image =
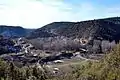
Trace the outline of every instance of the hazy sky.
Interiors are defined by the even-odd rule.
[[[120,16],[120,0],[0,0],[0,25],[9,25],[18,26],[22,26],[26,28],[38,28],[42,27],[42,26],[52,22],[65,21],[81,21],[91,19],[103,18],[108,17],[113,17]]]

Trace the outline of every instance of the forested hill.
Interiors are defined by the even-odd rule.
[[[6,37],[20,37],[27,36],[30,32],[34,30],[35,29],[26,29],[22,27],[18,26],[12,26],[0,25],[0,35],[2,35]]]
[[[114,40],[119,40],[120,38],[119,33],[120,35],[120,17],[115,17],[111,18],[107,18],[103,19],[92,20],[77,22],[54,22],[44,26],[43,27],[38,29],[34,31],[30,34],[29,38],[47,37],[58,36],[63,36],[77,38],[75,37],[79,38],[77,37],[81,38],[82,37],[86,38],[90,37],[98,39],[111,40],[109,41]]]

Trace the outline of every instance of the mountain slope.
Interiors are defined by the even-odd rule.
[[[68,27],[68,26],[73,24],[73,22],[55,22],[51,23],[42,27],[42,28],[37,29],[31,33],[28,37],[29,38],[33,38],[44,37],[42,38],[46,37],[50,37],[57,36],[59,35],[57,32],[57,31],[65,28]]]
[[[8,37],[22,37],[27,35],[32,31],[34,30],[30,29],[26,29],[19,26],[10,26],[0,25],[0,35],[2,35]]]
[[[37,29],[38,30],[33,31],[29,37],[31,38],[46,37],[50,37],[54,35],[55,36],[61,36],[72,37],[76,38],[77,37],[81,38],[82,37],[86,38],[90,37],[98,39],[110,40],[110,41],[115,39],[118,40],[120,39],[120,35],[119,37],[120,31],[120,19],[119,17],[115,17],[113,18],[109,18],[103,19],[93,20],[78,22],[56,22],[46,25],[41,28]],[[47,36],[42,36],[45,34],[47,34]]]

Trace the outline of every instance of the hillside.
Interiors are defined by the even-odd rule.
[[[33,31],[29,37],[31,38],[46,37],[50,37],[54,35],[55,36],[63,36],[77,38],[75,37],[79,38],[77,37],[81,38],[82,37],[86,38],[91,37],[97,39],[111,40],[115,40],[117,41],[120,37],[118,36],[120,33],[120,26],[119,21],[120,23],[120,19],[119,17],[115,17],[113,18],[109,18],[103,19],[93,20],[78,22],[54,22],[50,24],[46,25],[41,28],[37,29],[38,30]],[[45,34],[47,35],[44,35]]]
[[[41,28],[37,29],[31,33],[28,37],[33,45],[40,49],[49,50],[80,50],[80,48],[84,48],[84,49],[88,50],[88,53],[99,53],[104,52],[111,49],[112,48],[119,42],[120,38],[120,26],[119,21],[120,23],[120,17],[115,17],[111,18],[107,18],[103,19],[92,20],[77,22],[54,22],[44,26]]]
[[[0,25],[0,35],[2,35],[6,37],[22,37],[27,35],[32,31],[34,30],[30,29],[26,29],[19,26],[10,26]]]

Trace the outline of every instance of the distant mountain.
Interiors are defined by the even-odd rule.
[[[28,38],[36,38],[40,37],[44,38],[45,37],[49,37],[58,36],[59,35],[57,31],[62,30],[65,28],[69,27],[71,25],[75,23],[71,22],[54,22],[52,23],[51,23],[42,27],[42,28],[37,29],[30,34]]]
[[[32,29],[26,29],[19,26],[12,26],[0,25],[0,35],[2,35],[6,37],[21,37],[26,36],[32,31],[34,30]]]
[[[99,19],[95,20],[84,21],[78,22],[54,22],[44,26],[43,27],[38,29],[34,31],[30,34],[29,38],[36,38],[40,37],[45,38],[43,37],[59,36],[63,36],[76,38],[80,38],[82,37],[87,38],[91,37],[96,39],[111,40],[109,41],[116,39],[114,40],[119,40],[120,38],[119,33],[120,35],[120,17],[114,17],[112,18]]]
[[[30,34],[28,37],[31,41],[31,43],[35,46],[40,49],[49,50],[78,50],[78,52],[82,48],[86,49],[88,52],[89,53],[101,53],[111,49],[112,48],[119,42],[120,38],[120,17],[114,17],[110,18],[100,19],[92,20],[77,22],[54,22],[44,26],[41,28],[37,29],[31,33]]]

